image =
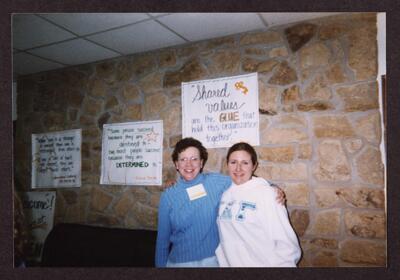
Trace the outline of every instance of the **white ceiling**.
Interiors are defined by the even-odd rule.
[[[30,74],[76,65],[94,62],[126,55],[147,51],[244,32],[256,30],[264,30],[271,27],[310,19],[333,15],[339,13],[100,13],[65,13],[61,14],[13,14],[13,70],[14,76]]]

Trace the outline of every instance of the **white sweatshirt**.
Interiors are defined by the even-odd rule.
[[[254,177],[246,183],[239,185],[232,184],[230,188],[224,192],[220,203],[217,221],[220,239],[220,243],[216,250],[216,256],[221,267],[295,267],[301,256],[301,250],[296,236],[289,222],[287,211],[285,207],[276,201],[276,192],[265,179]]]

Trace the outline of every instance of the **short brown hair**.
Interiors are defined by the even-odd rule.
[[[178,158],[179,154],[185,150],[190,147],[193,147],[198,149],[200,154],[200,159],[203,160],[203,164],[200,170],[201,173],[206,163],[208,158],[208,154],[207,149],[203,146],[201,142],[191,137],[186,137],[177,142],[171,157],[174,163],[178,161]]]

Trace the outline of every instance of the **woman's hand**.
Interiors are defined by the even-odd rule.
[[[285,205],[286,199],[285,193],[284,192],[281,188],[281,186],[276,185],[278,184],[270,183],[271,186],[274,187],[277,194],[276,199],[277,202],[282,205]]]
[[[160,185],[160,189],[163,190],[164,190],[173,186],[176,182],[176,180],[167,180],[161,187]]]

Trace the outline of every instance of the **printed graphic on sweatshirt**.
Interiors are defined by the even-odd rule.
[[[228,203],[226,203],[227,205],[226,204],[225,208],[220,216],[221,219],[231,219],[232,217],[232,213],[231,209],[235,202],[235,200],[232,201]],[[221,204],[225,204],[223,201]]]
[[[251,202],[241,201],[240,204],[238,212],[236,216],[236,220],[240,221],[244,221],[246,218],[245,213],[247,209],[252,211],[256,210],[256,204]]]
[[[238,204],[238,207],[235,207],[237,203],[234,199],[233,201],[227,202],[221,202],[221,208],[226,204],[225,208],[224,209],[219,217],[221,219],[227,220],[231,220],[233,216],[232,213],[233,209],[231,208],[237,208],[237,212],[235,216],[235,220],[243,222],[246,218],[246,212],[249,211],[255,211],[256,209],[256,203],[245,201],[240,201]]]

